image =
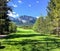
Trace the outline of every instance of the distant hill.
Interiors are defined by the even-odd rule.
[[[35,17],[24,15],[22,16],[21,16],[17,18],[10,17],[10,20],[16,23],[17,25],[22,26],[28,26],[26,25],[30,26],[28,25],[33,25],[35,22],[37,18]]]

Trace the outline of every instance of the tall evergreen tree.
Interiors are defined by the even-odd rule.
[[[39,17],[33,27],[34,30],[40,33],[45,33],[45,29],[44,31],[45,27],[44,19],[41,15],[41,17]]]
[[[50,17],[53,27],[53,31],[57,33],[55,34],[60,34],[59,32],[60,32],[59,28],[60,30],[60,23],[59,25],[60,21],[60,0],[50,0],[49,4],[48,5],[48,16]]]
[[[11,8],[7,6],[7,3],[10,1],[6,0],[0,0],[0,34],[4,34],[7,33],[5,34],[9,33],[9,24],[10,20],[8,18],[8,14],[7,16],[8,10],[11,10]]]
[[[45,21],[45,33],[49,34],[52,33],[53,27],[50,17],[46,16],[45,19],[44,23]]]

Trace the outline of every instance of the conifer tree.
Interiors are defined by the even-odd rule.
[[[7,33],[5,34],[9,33],[9,23],[10,21],[7,14],[9,9],[10,10],[12,9],[9,7],[8,7],[7,3],[10,1],[6,0],[0,0],[0,34],[4,34]]]
[[[45,29],[44,31],[45,28],[44,19],[42,16],[40,17],[36,20],[36,22],[33,27],[34,30],[40,33],[44,33]]]
[[[53,26],[53,30],[55,33],[56,34],[60,34],[59,31],[60,33],[59,27],[60,29],[60,0],[50,0],[49,4],[48,5],[48,15],[50,18]]]

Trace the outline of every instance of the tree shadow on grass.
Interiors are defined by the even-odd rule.
[[[37,34],[31,34],[27,35],[29,34],[25,35],[22,35],[18,34],[20,35],[16,34],[11,34],[13,35],[9,35],[4,38],[4,39],[8,39],[17,38],[25,37],[29,37],[40,36],[45,36],[47,35]]]
[[[48,41],[42,42],[40,40],[36,40],[26,39],[25,40],[19,41],[6,41],[8,45],[19,45],[23,46],[31,44],[31,45],[34,44],[33,46],[36,45],[40,46],[39,45],[41,46],[39,47],[48,48],[48,46],[50,50],[52,48],[53,49],[57,48],[59,44],[55,45],[57,44],[54,42],[53,43],[51,39],[51,42],[46,42]],[[43,45],[44,45],[44,46],[43,47]],[[53,45],[53,46],[52,47],[52,45]]]

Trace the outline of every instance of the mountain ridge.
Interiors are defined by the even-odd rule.
[[[29,25],[27,26],[32,25],[35,23],[35,22],[37,18],[35,17],[24,15],[21,16],[17,18],[14,18],[10,17],[10,19],[11,21],[16,23],[16,25],[23,26]]]

